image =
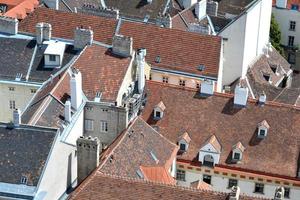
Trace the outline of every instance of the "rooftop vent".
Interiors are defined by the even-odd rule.
[[[20,182],[21,184],[25,184],[26,186],[27,182],[27,177],[26,176],[22,176]]]
[[[214,88],[215,86],[214,81],[210,80],[204,80],[201,84],[200,94],[204,96],[209,96],[213,95],[215,88]]]
[[[258,138],[262,139],[266,137],[268,133],[268,131],[270,127],[266,120],[261,121],[263,122],[258,123]]]
[[[160,56],[156,56],[155,61],[155,63],[160,63],[161,61],[161,57]]]
[[[143,179],[144,177],[144,176],[141,170],[139,168],[136,172],[139,178]]]
[[[259,95],[259,103],[258,101],[259,105],[264,105],[266,101],[266,95],[263,91],[263,93]]]
[[[21,81],[22,77],[22,73],[17,73],[16,76],[15,80],[17,81]]]
[[[44,67],[47,68],[57,68],[61,67],[65,50],[66,46],[66,44],[62,42],[56,41],[48,41],[50,42],[45,42],[45,44],[49,44],[48,45],[44,53]]]
[[[159,162],[159,161],[157,157],[156,156],[152,150],[150,153],[150,154],[152,158],[156,163],[157,165]]]

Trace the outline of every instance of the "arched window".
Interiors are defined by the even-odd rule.
[[[213,156],[209,155],[205,155],[203,161],[203,165],[211,167],[215,166],[214,165],[214,160]]]

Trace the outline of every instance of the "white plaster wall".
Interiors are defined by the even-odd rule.
[[[274,196],[276,187],[279,187],[279,185],[270,184],[264,183],[265,184],[264,189],[264,194],[254,193],[253,194],[256,181],[248,180],[241,180],[237,178],[232,177],[232,179],[238,179],[238,185],[240,188],[242,193],[252,196],[258,196],[268,198],[273,198]],[[213,189],[217,191],[230,192],[230,189],[227,188],[228,184],[229,178],[225,177],[212,175],[211,184],[213,187]],[[183,186],[189,187],[191,182],[197,181],[198,180],[202,180],[203,175],[200,173],[196,173],[193,171],[186,171],[186,180],[185,182],[181,181],[177,181],[177,184]],[[300,194],[300,189],[295,187],[290,189],[290,200],[299,200]]]
[[[78,117],[71,128],[70,132],[66,136],[64,139],[64,141],[70,144],[75,145],[78,138],[83,135],[84,121],[84,109],[81,107],[85,105],[80,105],[82,106],[78,109],[82,108],[82,110],[79,110],[80,113]],[[73,122],[74,121],[72,121],[71,126]]]
[[[271,22],[272,4],[272,0],[263,0],[261,3],[261,10],[260,27],[258,43],[258,51],[257,49],[258,54],[261,54],[265,45],[269,43],[270,24]]]
[[[44,56],[45,60],[44,58],[45,63],[45,67],[49,66],[48,67],[54,66],[54,67],[62,65],[61,64],[61,60],[59,55],[55,55],[56,59],[55,61],[50,61],[50,55],[46,55]]]
[[[275,8],[273,7],[272,11],[274,15],[276,20],[278,23],[280,27],[281,33],[281,44],[286,45],[288,45],[288,36],[294,36],[295,38],[294,43],[295,45],[299,45],[300,43],[300,12],[292,10],[282,9]],[[290,31],[289,29],[290,25],[290,21],[296,21],[296,27],[295,31]]]
[[[0,111],[1,109],[0,116],[0,121],[3,122],[8,122],[12,121],[12,114],[13,110],[9,108],[9,103],[10,99],[15,101],[16,108],[18,108],[22,111],[23,111],[34,95],[34,93],[31,93],[31,89],[35,89],[37,90],[40,86],[21,85],[10,83],[0,83],[0,95],[1,99],[0,104]],[[9,91],[9,87],[15,87],[15,91]]]

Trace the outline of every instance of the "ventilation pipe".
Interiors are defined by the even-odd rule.
[[[145,85],[145,63],[146,49],[139,49],[137,52],[137,58],[138,74],[138,89],[140,94],[143,93]]]
[[[73,68],[70,82],[71,90],[71,106],[74,108],[72,109],[78,110],[81,104],[83,99],[82,94],[82,77],[80,71],[74,69]]]

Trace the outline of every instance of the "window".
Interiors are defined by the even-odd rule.
[[[165,83],[168,83],[168,77],[163,76],[162,80],[164,84]]]
[[[21,184],[27,184],[27,177],[23,176],[21,178]]]
[[[101,121],[101,132],[108,132],[108,122],[106,121]]]
[[[9,87],[9,91],[15,91],[15,87]]]
[[[161,118],[161,112],[160,111],[156,111],[155,116],[155,118]]]
[[[49,60],[53,62],[57,61],[56,60],[56,56],[54,55],[49,55]]]
[[[291,6],[291,10],[299,10],[299,6],[295,4],[292,4]]]
[[[290,21],[290,26],[289,30],[291,31],[295,31],[296,26],[296,22],[294,21]]]
[[[269,82],[271,82],[271,78],[269,74],[263,74],[264,79]]]
[[[294,53],[289,53],[288,56],[288,62],[291,64],[295,64],[296,62],[296,57]]]
[[[184,170],[180,170],[178,169],[176,173],[176,179],[180,181],[185,181],[185,171]]]
[[[266,133],[266,130],[264,129],[260,129],[259,132],[259,136],[265,137]]]
[[[15,105],[15,101],[14,100],[10,100],[9,103],[9,108],[11,109],[15,109],[16,108]]]
[[[241,158],[240,153],[235,152],[234,155],[234,159],[236,160],[240,160],[240,156]]]
[[[254,193],[262,193],[263,195],[264,189],[264,184],[259,183],[255,183],[255,188]]]
[[[179,85],[181,86],[185,86],[186,85],[186,81],[184,80],[179,80]]]
[[[205,155],[203,160],[203,164],[204,166],[213,167],[214,165],[214,158],[210,155]]]
[[[186,149],[186,144],[182,143],[180,143],[180,149],[181,151],[185,151]]]
[[[230,189],[234,186],[237,186],[238,184],[238,180],[234,179],[229,179],[228,184],[228,189]]]
[[[204,173],[203,177],[203,181],[208,184],[211,184],[211,176],[209,175],[205,175]]]
[[[288,46],[292,47],[293,45],[294,47],[294,36],[288,36]]]
[[[29,90],[32,92],[30,93],[36,93],[36,91],[38,90],[34,89]]]
[[[200,83],[196,83],[196,88],[199,89],[200,89]]]
[[[95,121],[87,119],[85,121],[85,130],[89,131],[93,131],[94,130],[93,126],[93,122]]]
[[[288,188],[284,187],[284,198],[290,198],[290,188]]]

